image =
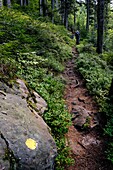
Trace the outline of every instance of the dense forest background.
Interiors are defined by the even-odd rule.
[[[101,112],[105,121],[104,131],[103,135],[107,136],[108,147],[106,150],[106,156],[113,164],[113,78],[113,12],[111,2],[110,0],[88,0],[84,1],[80,0],[0,0],[0,79],[11,86],[15,78],[20,77],[26,80],[28,86],[38,92],[47,102],[49,107],[47,112],[44,115],[44,119],[51,128],[58,148],[58,155],[56,159],[56,169],[63,169],[66,164],[70,164],[74,161],[68,157],[68,150],[70,149],[65,146],[65,135],[71,122],[71,117],[66,109],[63,94],[65,84],[65,80],[59,74],[63,72],[65,65],[65,61],[72,57],[72,49],[75,45],[75,39],[71,39],[71,35],[78,29],[80,32],[80,44],[76,46],[79,54],[77,61],[77,67],[86,81],[86,85],[91,94],[94,95]]]

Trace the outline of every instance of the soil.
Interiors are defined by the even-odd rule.
[[[76,59],[78,56],[78,54],[75,48],[73,48],[73,58],[66,63],[66,68],[63,74],[66,80],[66,85],[64,97],[69,111],[71,115],[73,109],[77,106],[81,106],[85,108],[86,110],[90,111],[90,116],[91,118],[89,126],[85,129],[76,129],[72,121],[72,126],[70,126],[68,132],[66,136],[67,145],[71,148],[70,155],[75,161],[75,163],[71,166],[65,168],[65,170],[113,170],[113,168],[110,164],[106,159],[105,155],[106,145],[106,140],[104,136],[103,137],[103,132],[102,127],[104,123],[100,120],[102,120],[99,111],[99,109],[93,97],[89,93],[85,85],[85,81],[79,72],[76,67]]]

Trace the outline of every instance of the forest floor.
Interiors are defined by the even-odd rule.
[[[105,154],[106,145],[105,144],[105,137],[103,136],[103,132],[102,128],[103,124],[102,119],[96,116],[99,112],[98,106],[97,105],[93,98],[89,93],[85,85],[85,81],[76,68],[76,59],[78,55],[75,48],[73,48],[73,58],[66,63],[66,68],[63,74],[65,78],[67,83],[66,85],[64,97],[66,102],[66,104],[70,113],[70,115],[77,106],[82,107],[89,111],[90,111],[90,118],[91,116],[90,126],[87,130],[85,129],[80,130],[80,129],[75,128],[75,127],[72,121],[72,126],[69,127],[69,131],[66,135],[67,144],[71,149],[70,155],[75,161],[75,163],[71,166],[65,168],[65,170],[113,170],[113,168],[106,159]],[[95,126],[95,119],[98,119],[96,123],[97,123]]]

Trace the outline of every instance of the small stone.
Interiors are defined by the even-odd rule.
[[[76,115],[75,120],[74,118],[73,124],[75,127],[79,127],[82,128],[82,127],[86,122],[88,117],[91,117],[89,115],[89,111],[84,108],[85,107],[80,106],[76,106],[72,111],[72,113]]]
[[[1,111],[2,114],[7,115],[7,112],[5,111]]]
[[[85,99],[82,97],[78,97],[78,101],[85,103]]]
[[[74,101],[70,103],[73,105],[76,105],[76,102]]]

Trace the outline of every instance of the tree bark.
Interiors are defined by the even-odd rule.
[[[24,1],[24,6],[28,5],[27,4],[27,1],[25,0]]]
[[[11,6],[11,1],[9,0],[7,0],[7,7],[10,8]]]
[[[110,88],[108,97],[110,98],[110,103],[112,103],[113,105],[113,80],[112,78],[111,87]]]
[[[4,1],[0,0],[0,8],[4,7],[3,6],[3,2]]]
[[[86,31],[89,32],[89,7],[90,9],[89,4],[90,0],[87,0],[87,16],[86,27]]]
[[[52,18],[52,23],[54,23],[54,7],[55,3],[54,0],[51,0],[51,5],[52,13],[51,20]]]
[[[60,3],[60,8],[61,18],[62,22],[61,20],[62,24],[64,24],[64,0],[61,0]]]
[[[104,26],[105,30],[105,36],[107,39],[108,32],[108,28],[109,18],[110,4],[108,1],[105,1],[105,8],[104,6],[105,13],[104,11],[105,15],[104,19],[105,17],[104,21],[105,20]]]
[[[42,9],[43,0],[39,0],[39,12],[41,17],[43,14],[43,7]]]
[[[23,0],[20,0],[20,5],[23,6]]]
[[[103,49],[103,39],[104,25],[104,0],[98,0],[98,4],[97,15],[97,21],[98,25],[97,32],[97,52],[98,54],[102,53]]]
[[[65,0],[65,7],[64,20],[64,25],[68,30],[68,14],[67,1],[69,0]]]
[[[76,1],[74,1],[74,11],[73,9],[74,14],[73,12],[74,18],[74,31],[76,27]]]
[[[59,4],[58,0],[55,1],[56,7],[56,9],[59,9]]]
[[[47,1],[46,0],[42,0],[42,6],[43,12],[43,16],[46,16],[47,8]]]

